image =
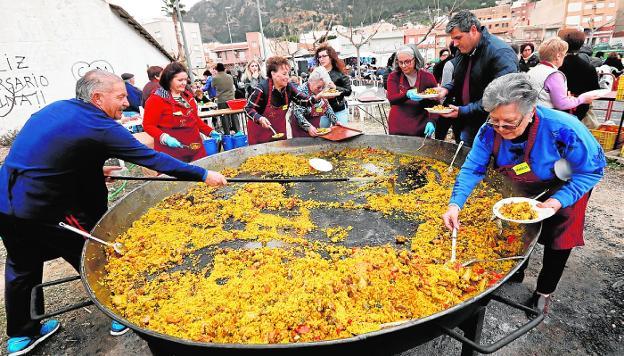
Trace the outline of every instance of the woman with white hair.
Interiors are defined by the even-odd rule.
[[[543,266],[538,278],[535,292],[530,301],[531,305],[548,314],[551,297],[561,277],[572,248],[584,245],[583,231],[586,208],[591,191],[603,176],[606,163],[602,148],[584,125],[566,113],[538,105],[538,90],[528,74],[514,73],[497,78],[486,87],[482,100],[483,107],[489,114],[489,118],[479,131],[476,139],[456,179],[448,209],[442,218],[449,229],[460,228],[458,217],[461,209],[474,188],[484,177],[491,158],[495,169],[510,181],[516,191],[528,197],[536,195],[548,189],[538,206],[553,209],[556,215],[544,220],[539,240],[544,246]],[[566,160],[572,173],[569,177],[557,177],[554,172],[555,162]],[[523,270],[517,279],[522,280]]]
[[[298,137],[317,136],[317,128],[327,128],[336,124],[337,118],[332,108],[326,99],[322,99],[313,106],[303,106],[295,104],[293,108],[292,116],[290,122],[292,133],[292,137]],[[318,65],[310,75],[307,82],[302,84],[298,88],[299,92],[304,93],[309,96],[316,96],[327,87],[335,87],[326,69]]]
[[[387,91],[387,97],[391,106],[388,118],[389,133],[394,135],[425,136],[431,136],[436,132],[434,123],[437,116],[426,113],[425,108],[435,106],[436,102],[432,100],[422,100],[415,92],[422,93],[427,89],[437,87],[435,76],[423,69],[424,60],[418,50],[409,46],[402,46],[397,50],[394,65],[394,71],[388,76]]]

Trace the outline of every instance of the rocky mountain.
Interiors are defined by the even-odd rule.
[[[264,29],[266,37],[295,37],[300,33],[314,29],[321,30],[330,23],[347,26],[374,23],[380,19],[399,25],[409,22],[424,22],[427,18],[426,12],[428,7],[434,6],[432,1],[420,0],[286,0],[260,0],[260,5]],[[245,32],[259,31],[258,14],[255,0],[204,0],[197,3],[183,16],[185,21],[198,22],[200,25],[204,42],[218,41],[225,43],[229,42],[228,18],[233,41],[245,41]],[[471,9],[495,5],[493,0],[464,0],[460,8]],[[449,8],[459,0],[438,0],[443,13],[447,13]]]

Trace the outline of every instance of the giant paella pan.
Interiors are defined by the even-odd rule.
[[[493,202],[512,193],[503,181],[491,176],[473,196],[462,214],[467,220],[458,236],[458,263],[449,262],[451,243],[440,217],[445,208],[457,169],[450,173],[446,171],[457,146],[432,140],[420,149],[422,139],[396,136],[363,136],[345,143],[322,143],[306,138],[247,147],[205,158],[197,164],[232,175],[294,176],[364,176],[376,178],[370,182],[271,184],[235,185],[217,189],[186,182],[150,182],[137,188],[108,211],[92,232],[108,241],[124,241],[129,252],[119,257],[88,241],[83,250],[81,276],[91,300],[107,315],[124,323],[146,340],[155,354],[273,354],[332,353],[389,354],[410,348],[445,333],[482,352],[493,352],[541,322],[541,314],[495,344],[482,346],[456,333],[453,328],[466,325],[493,298],[528,313],[533,311],[493,294],[525,261],[483,262],[464,267],[459,263],[473,258],[490,259],[512,255],[529,256],[537,240],[540,225],[502,226],[490,220]],[[311,156],[330,159],[336,168],[328,173],[313,172],[306,163]],[[460,166],[468,150],[462,150],[457,161]],[[466,333],[478,335],[478,329]]]

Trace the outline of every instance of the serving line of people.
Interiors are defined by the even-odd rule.
[[[40,323],[30,318],[31,289],[42,282],[43,262],[61,257],[73,266],[76,271],[80,271],[80,257],[85,240],[57,225],[62,221],[89,232],[107,209],[107,190],[104,177],[120,167],[105,167],[104,162],[110,158],[117,158],[183,179],[192,179],[213,186],[219,186],[228,183],[220,173],[185,163],[161,152],[148,148],[136,140],[131,133],[117,122],[128,104],[124,82],[116,75],[100,70],[93,70],[86,73],[76,84],[76,98],[54,102],[32,115],[18,134],[4,163],[0,169],[0,235],[7,252],[5,264],[5,304],[7,320],[7,354],[20,355],[28,352],[59,329],[59,322],[53,319]],[[42,314],[44,310],[43,292],[34,296],[37,313]],[[128,329],[119,323],[113,323],[110,333],[119,334]],[[165,101],[164,97],[152,97],[148,100],[161,100],[164,106],[169,105],[178,108],[177,102]],[[162,77],[167,78],[170,72],[165,72]]]

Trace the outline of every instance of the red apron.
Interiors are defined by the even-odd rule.
[[[321,117],[324,116],[328,109],[329,105],[327,99],[322,99],[319,104],[314,105],[311,109],[308,119],[307,117],[308,121],[313,127],[319,128],[320,126]],[[308,131],[303,130],[297,123],[297,121],[293,114],[291,118],[290,124],[292,133],[292,137],[309,137]]]
[[[424,137],[424,130],[426,123],[426,117],[427,113],[422,108],[420,103],[409,100],[399,105],[391,105],[390,111],[388,115],[388,124],[389,134],[394,135],[398,135],[419,136]],[[399,90],[407,92],[408,90],[416,88],[420,92],[426,89],[420,87],[422,74],[420,70],[417,73],[417,78],[414,86],[409,88],[409,82],[405,83],[405,75],[401,73],[399,85]]]
[[[268,128],[264,128],[259,124],[255,123],[252,119],[247,119],[248,140],[249,145],[258,144],[279,140],[286,140],[286,115],[288,108],[288,97],[287,90],[284,91],[285,103],[282,107],[273,107],[271,103],[273,84],[272,80],[269,78],[267,105],[262,115],[270,121],[273,128],[277,133],[284,133],[283,137],[279,139],[272,138],[273,132]]]
[[[583,232],[586,209],[591,190],[569,207],[559,209],[557,213],[544,221],[538,242],[542,244],[547,245],[556,250],[565,250],[584,245]],[[500,135],[496,133],[493,147],[494,165],[496,170],[504,176],[510,179],[515,189],[526,196],[534,196],[549,188],[550,190],[539,200],[544,201],[554,194],[564,183],[558,179],[544,181],[537,177],[532,170],[518,175],[514,170],[514,164],[498,166],[496,162],[502,139]],[[535,113],[534,122],[530,130],[524,156],[524,162],[530,166],[530,153],[533,147],[539,124],[539,117]]]

